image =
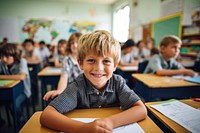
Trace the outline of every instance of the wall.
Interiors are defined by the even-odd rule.
[[[17,19],[20,17],[41,18],[58,18],[71,20],[78,21],[92,21],[97,22],[102,24],[104,29],[111,31],[112,14],[112,10],[111,6],[102,4],[86,4],[82,3],[80,4],[72,3],[67,3],[62,1],[42,0],[36,0],[32,1],[28,0],[8,0],[4,1],[1,1],[0,8],[0,18],[1,22],[0,29],[0,42],[4,36],[2,35],[8,35],[12,33],[12,29],[8,28],[11,27],[5,24],[8,21],[13,20],[13,25],[14,23],[17,27]],[[11,38],[10,41],[18,42],[19,41],[19,37],[15,37],[17,38]],[[14,36],[19,36],[18,31],[13,31]],[[2,32],[2,29],[7,29],[8,33]]]

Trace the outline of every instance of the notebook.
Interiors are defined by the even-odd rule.
[[[189,77],[185,78],[185,80],[190,82],[199,83],[200,85],[200,76],[196,76],[192,77]]]

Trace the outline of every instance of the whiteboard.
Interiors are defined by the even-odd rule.
[[[8,42],[17,43],[19,42],[18,35],[19,37],[18,28],[18,22],[16,17],[0,17],[0,42],[2,41],[4,37],[7,37],[8,38]]]

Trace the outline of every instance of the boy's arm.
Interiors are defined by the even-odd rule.
[[[166,69],[161,70],[157,70],[156,73],[157,75],[162,76],[166,76],[179,75],[183,75],[181,74],[189,76],[194,76],[198,74],[193,71],[193,70],[182,68],[183,69],[169,70],[164,70]]]
[[[17,80],[25,80],[26,76],[26,73],[22,72],[22,73],[14,75],[0,75],[0,79],[4,79]]]
[[[56,109],[51,106],[47,106],[41,115],[40,119],[40,123],[44,126],[50,128],[54,130],[67,132],[72,133],[80,132],[85,133],[91,133],[95,132],[104,133],[111,133],[112,131],[112,129],[106,125],[106,124],[102,122],[97,120],[97,121],[92,122],[88,123],[78,122],[80,121],[73,120],[64,115],[59,113]]]
[[[147,111],[145,106],[144,105],[141,100],[140,100],[136,102],[132,108],[131,106],[131,108],[124,111],[118,114],[113,115],[103,119],[108,122],[106,123],[113,127],[114,128],[124,125],[125,125],[135,122],[145,119],[147,115]]]
[[[47,92],[43,98],[46,102],[47,100],[48,102],[49,98],[53,98],[52,99],[64,91],[67,86],[68,76],[67,74],[61,74],[58,85],[57,90],[55,90]]]

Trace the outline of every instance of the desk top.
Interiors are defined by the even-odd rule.
[[[136,72],[138,70],[138,66],[119,66],[117,67],[123,71],[128,72]]]
[[[179,87],[194,86],[200,86],[200,84],[190,82],[184,81],[186,80],[177,79],[170,77],[164,76],[160,76],[153,74],[132,74],[133,77],[142,82],[149,87],[156,88],[160,88],[175,87]]]
[[[157,104],[160,102],[149,102],[144,104],[146,105],[146,106],[151,113],[157,118],[165,125],[170,128],[173,132],[182,132],[180,133],[190,132],[175,122],[165,116],[156,110],[150,107],[150,105]],[[192,100],[186,99],[188,100],[179,100],[182,102],[195,108],[200,108],[200,102],[196,102]]]
[[[10,88],[14,86],[20,82],[20,80],[5,80],[0,79],[1,82],[4,82],[3,84],[0,84],[0,88]],[[4,83],[7,82],[8,81],[8,85],[7,83]],[[10,83],[10,81],[11,81],[11,82]]]
[[[87,109],[81,109],[75,110],[66,114],[66,116],[70,117],[71,118],[103,118],[123,111],[116,107],[114,108],[105,108]],[[40,116],[42,112],[37,112],[33,114],[33,115],[20,131],[20,133],[51,133],[56,131],[52,130],[51,130],[42,126],[41,125],[39,121]],[[139,122],[138,123],[142,128],[145,132],[154,132],[158,133],[163,131],[158,127],[157,126],[148,116],[146,119]]]
[[[61,68],[57,67],[45,67],[45,68],[41,70],[38,74],[38,76],[59,76],[61,73]]]

